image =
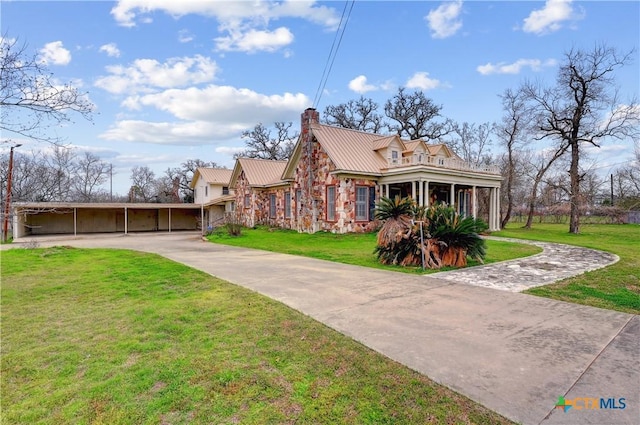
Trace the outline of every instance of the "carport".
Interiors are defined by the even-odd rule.
[[[14,203],[13,208],[13,237],[18,238],[31,235],[104,233],[153,232],[168,232],[184,230],[197,230],[201,228],[203,210],[201,205],[193,204],[120,203],[50,203]]]

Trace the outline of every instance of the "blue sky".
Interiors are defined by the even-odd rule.
[[[147,0],[97,1],[1,1],[1,32],[28,44],[29,50],[40,55],[59,81],[72,81],[86,91],[97,109],[92,124],[78,117],[73,125],[51,130],[81,149],[90,150],[114,165],[114,192],[127,193],[131,167],[146,164],[159,175],[187,159],[199,158],[232,168],[232,154],[244,146],[240,134],[260,122],[269,125],[276,121],[292,121],[298,129],[300,113],[313,103],[346,2],[174,1]],[[636,48],[632,64],[615,74],[624,96],[639,96],[640,1],[539,1],[408,1],[356,1],[317,109],[365,96],[383,105],[401,86],[422,90],[442,108],[442,115],[459,122],[481,123],[500,120],[502,113],[498,95],[508,88],[515,88],[525,79],[539,79],[551,85],[564,53],[573,47],[588,49],[601,42],[625,52]],[[631,158],[632,141],[608,143],[591,157],[608,168]],[[24,149],[42,149],[43,145],[23,140]]]

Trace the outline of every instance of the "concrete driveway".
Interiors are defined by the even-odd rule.
[[[124,248],[156,253],[270,297],[304,313],[396,361],[422,373],[517,422],[525,424],[640,424],[640,316],[566,303],[528,295],[463,284],[441,279],[383,271],[255,250],[218,245],[202,241],[197,233],[172,233],[51,240],[39,239],[40,246],[59,245]],[[565,411],[555,407],[560,396],[575,406]],[[590,409],[591,403],[583,398],[604,400],[603,408]]]

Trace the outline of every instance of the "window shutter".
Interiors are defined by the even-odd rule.
[[[371,186],[370,188],[369,186],[369,221],[373,221],[375,213],[375,209],[376,205],[375,204],[375,186]]]

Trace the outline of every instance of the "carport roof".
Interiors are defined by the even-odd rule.
[[[16,209],[54,209],[58,208],[63,209],[81,208],[106,209],[122,209],[126,208],[131,209],[189,209],[200,208],[200,204],[186,203],[86,203],[64,202],[15,202],[12,206]]]

